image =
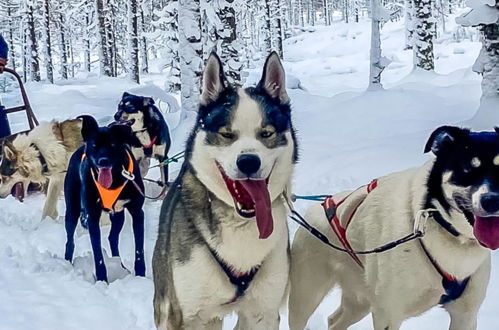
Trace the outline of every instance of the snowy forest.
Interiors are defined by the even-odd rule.
[[[158,195],[143,202],[145,276],[135,276],[135,240],[131,216],[127,213],[118,244],[122,254],[117,258],[109,247],[110,223],[100,223],[103,256],[108,272],[108,283],[96,280],[93,247],[89,231],[79,224],[75,233],[72,263],[66,257],[66,203],[63,191],[52,200],[56,216],[41,218],[46,206],[45,185],[18,198],[16,186],[2,194],[2,187],[8,176],[4,174],[5,151],[0,157],[0,330],[156,329],[153,308],[154,285],[152,259],[157,238],[162,200],[170,183],[182,174],[182,159],[192,131],[204,129],[197,115],[202,103],[203,74],[212,53],[217,53],[229,84],[248,87],[262,83],[269,54],[276,51],[286,75],[274,68],[274,73],[286,87],[274,100],[285,94],[285,110],[290,109],[297,146],[293,160],[292,194],[313,198],[294,201],[293,208],[302,215],[321,198],[343,191],[353,191],[390,173],[428,166],[435,158],[435,147],[426,143],[436,128],[446,125],[492,132],[499,123],[499,0],[0,0],[0,32],[9,47],[6,67],[19,74],[27,95],[23,95],[10,70],[0,71],[0,123],[7,116],[13,134],[29,130],[24,112],[3,114],[4,109],[19,109],[28,99],[41,127],[72,120],[82,115],[92,115],[101,128],[114,123],[133,126],[135,119],[119,121],[115,116],[128,93],[141,97],[144,109],[159,108],[168,135],[165,158],[153,158],[159,134],[140,142],[139,149],[150,162],[145,167],[143,195]],[[492,271],[486,295],[478,313],[477,330],[499,329],[499,253],[490,250]],[[404,321],[400,330],[439,330],[449,328],[450,318],[444,308],[436,307]],[[309,319],[306,330],[328,329],[328,318],[342,302],[341,291],[335,287],[324,299]],[[370,314],[348,329],[373,330],[373,319]],[[22,147],[31,151],[28,158],[42,153],[44,146],[21,141]],[[233,329],[238,321],[236,314],[228,314],[223,321],[223,330]],[[45,175],[51,163],[39,156],[35,168]],[[288,308],[282,307],[279,329],[288,330]],[[223,149],[232,133],[219,130],[224,146],[210,149],[209,155]],[[289,240],[294,239],[299,226],[288,218]],[[465,170],[479,169],[482,164],[475,156]],[[219,162],[219,181],[230,187]],[[433,269],[431,257],[419,266]],[[159,168],[166,163],[168,180],[163,180],[165,173]],[[53,139],[64,134],[51,128]],[[90,172],[96,185],[101,175]],[[122,177],[132,172],[123,165]],[[499,166],[499,154],[495,154],[494,166]],[[208,78],[225,76],[217,71]],[[148,128],[132,131],[138,136]],[[454,256],[445,261],[460,263]],[[431,276],[416,278],[424,283]],[[409,213],[402,210],[400,220]],[[16,161],[22,158],[11,152]]]
[[[160,70],[167,74],[166,90],[170,92],[182,92],[182,102],[184,110],[195,110],[195,102],[189,102],[189,98],[196,99],[199,94],[199,83],[203,62],[212,51],[218,52],[226,65],[226,73],[232,83],[244,83],[244,72],[260,54],[274,50],[284,58],[283,41],[316,25],[331,26],[338,20],[353,25],[366,18],[371,21],[370,64],[369,89],[381,87],[382,72],[391,61],[382,55],[383,44],[380,39],[380,31],[386,21],[404,21],[405,49],[412,49],[415,68],[431,71],[435,69],[433,40],[446,31],[447,17],[466,5],[464,0],[235,0],[85,0],[78,1],[46,0],[4,0],[0,6],[1,31],[10,45],[10,66],[22,72],[25,81],[36,81],[74,78],[77,71],[98,72],[103,76],[114,77],[125,75],[138,84],[142,74],[149,73],[151,60],[161,59]],[[474,26],[480,30],[483,47],[475,69],[483,75],[484,97],[495,98],[499,82],[497,76],[499,58],[496,42],[499,38],[497,19],[499,5],[493,1],[469,1],[474,10],[456,19],[463,26]]]

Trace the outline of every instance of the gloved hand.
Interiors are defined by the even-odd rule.
[[[7,60],[4,58],[0,58],[0,74],[3,73],[5,67],[7,63]]]

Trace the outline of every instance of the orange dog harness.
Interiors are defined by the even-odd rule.
[[[115,204],[119,197],[119,196],[129,180],[128,178],[123,184],[113,189],[109,189],[102,186],[95,177],[94,171],[91,169],[92,178],[100,196],[101,204],[103,208],[110,211],[113,210]],[[134,170],[134,165],[133,160],[128,151],[127,150],[128,162],[129,160],[127,172],[130,174],[132,174]],[[82,162],[86,158],[86,154],[82,154]]]

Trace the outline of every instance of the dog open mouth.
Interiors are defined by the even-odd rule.
[[[474,230],[474,234],[477,239],[483,246],[492,250],[496,250],[499,246],[499,216],[480,217],[475,215],[474,218],[474,222],[473,226]]]
[[[97,180],[101,186],[107,189],[109,189],[111,186],[113,182],[112,171],[112,167],[98,167],[98,176]]]
[[[15,184],[14,185],[12,188],[11,193],[14,198],[21,202],[23,202],[25,195],[24,184],[21,182],[19,182]]]
[[[219,165],[219,169],[226,185],[234,201],[236,211],[241,217],[248,218],[256,217],[257,226],[259,231],[259,239],[267,239],[273,232],[273,221],[270,194],[268,190],[268,179],[262,180],[252,180],[248,179],[244,180],[233,180],[228,177],[221,166]]]

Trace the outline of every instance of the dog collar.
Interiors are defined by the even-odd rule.
[[[32,147],[38,152],[38,157],[42,166],[42,173],[45,174],[49,173],[49,170],[47,162],[41,151],[38,146],[34,143],[32,143],[31,146]]]
[[[94,170],[90,169],[91,174],[95,185],[98,191],[100,198],[102,207],[105,209],[110,211],[114,209],[114,206],[119,197],[119,196],[129,180],[128,177],[123,184],[113,189],[109,189],[102,186],[95,177]],[[133,173],[134,169],[134,165],[133,160],[128,150],[127,149],[128,162],[128,166],[127,173]],[[85,152],[82,156],[82,162],[86,157]]]

